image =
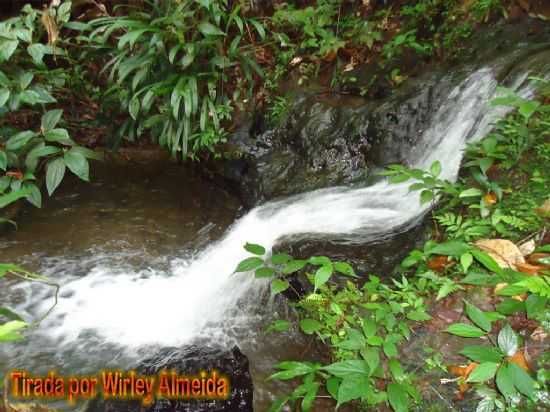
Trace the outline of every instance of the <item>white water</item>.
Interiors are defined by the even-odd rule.
[[[176,345],[188,342],[199,336],[213,334],[234,323],[246,323],[247,313],[238,310],[242,296],[253,296],[264,286],[266,282],[257,281],[249,274],[231,275],[232,271],[247,254],[242,247],[246,242],[262,244],[270,250],[281,237],[307,234],[339,236],[364,241],[410,227],[426,212],[428,206],[421,206],[416,192],[408,193],[409,181],[395,186],[382,181],[369,187],[353,189],[339,187],[315,191],[258,207],[236,222],[222,240],[212,245],[191,261],[177,261],[173,263],[171,276],[158,272],[116,274],[106,265],[97,266],[86,276],[63,285],[64,295],[43,329],[48,333],[67,342],[77,338],[84,331],[90,328],[107,341],[133,348],[148,344]],[[441,161],[443,168],[442,177],[452,180],[456,178],[466,142],[484,136],[495,117],[502,114],[502,110],[490,109],[487,103],[495,93],[496,82],[489,68],[472,73],[459,87],[454,89],[432,120],[431,125],[423,134],[410,156],[410,166],[428,168],[435,159]]]

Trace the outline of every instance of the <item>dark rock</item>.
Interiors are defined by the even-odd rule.
[[[148,407],[143,407],[140,401],[104,400],[101,396],[89,404],[87,412],[249,412],[253,411],[253,384],[249,368],[248,359],[236,346],[230,350],[219,348],[213,348],[193,346],[184,348],[164,348],[150,358],[143,361],[136,368],[136,373],[151,376],[155,376],[164,370],[173,370],[179,375],[196,375],[201,371],[215,370],[229,379],[230,383],[230,394],[227,400],[178,400],[158,399]]]
[[[375,85],[380,89],[379,98],[367,100],[356,96],[334,93],[323,93],[309,89],[292,90],[294,97],[288,116],[279,126],[266,130],[261,130],[258,119],[249,122],[234,134],[231,140],[232,148],[239,156],[239,162],[228,163],[213,173],[224,176],[229,185],[236,188],[245,204],[250,207],[271,199],[330,186],[364,184],[373,171],[390,163],[406,163],[411,150],[450,91],[471,72],[488,64],[495,68],[497,79],[502,82],[512,70],[529,57],[548,47],[550,29],[532,30],[539,23],[530,20],[517,24],[499,24],[479,31],[464,54],[461,61],[443,65],[434,63],[418,76],[412,76],[389,96],[385,86]],[[352,74],[366,84],[379,74],[377,66],[367,65]]]

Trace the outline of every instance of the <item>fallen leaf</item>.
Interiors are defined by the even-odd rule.
[[[548,334],[542,327],[538,327],[531,333],[530,338],[535,341],[543,341],[547,339],[548,338]]]
[[[541,265],[546,267],[550,267],[550,264],[541,262],[541,259],[550,259],[550,254],[546,253],[532,253],[527,259],[529,263],[533,264],[534,265]]]
[[[541,270],[545,270],[543,266],[533,265],[529,263],[517,263],[516,266],[517,271],[528,274],[533,275],[538,274]]]
[[[451,365],[447,366],[447,368],[448,372],[458,377],[463,377],[461,378],[467,379],[470,374],[478,365],[478,363],[474,362],[469,363],[471,364],[465,365]]]
[[[526,371],[529,371],[529,367],[524,355],[522,351],[518,350],[514,355],[507,358],[508,361],[517,365]]]
[[[536,245],[535,241],[532,239],[519,245],[518,247],[522,254],[525,256],[532,254],[535,250],[536,249]]]
[[[524,263],[525,261],[522,253],[514,243],[508,240],[502,239],[482,239],[474,243],[480,249],[490,255],[501,268],[508,268],[515,269],[517,263]]]
[[[437,271],[435,272],[440,272],[444,271],[447,267],[453,264],[455,262],[450,261],[448,257],[446,256],[437,256],[430,258],[427,263],[427,266],[432,270]]]
[[[496,194],[494,192],[490,192],[486,194],[485,194],[483,198],[485,203],[491,205],[496,204],[498,199],[497,198]]]

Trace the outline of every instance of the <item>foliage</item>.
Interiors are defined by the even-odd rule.
[[[256,278],[271,278],[271,294],[276,295],[292,289],[296,276],[304,276],[313,288],[295,304],[301,316],[300,327],[305,334],[313,334],[330,346],[334,363],[325,366],[319,363],[292,361],[283,362],[277,365],[278,371],[270,378],[281,380],[300,379],[301,383],[291,394],[276,401],[272,410],[279,410],[287,403],[301,403],[302,411],[314,410],[314,399],[323,385],[336,402],[337,406],[357,400],[373,405],[386,402],[396,411],[404,410],[410,404],[419,401],[419,394],[413,384],[414,375],[407,372],[399,360],[397,345],[409,339],[411,332],[409,323],[425,321],[431,318],[427,313],[424,300],[420,295],[429,289],[426,281],[413,285],[404,276],[400,281],[394,280],[392,286],[383,283],[374,275],[361,287],[350,281],[343,281],[347,277],[355,278],[356,274],[351,266],[344,262],[335,262],[324,256],[316,256],[306,260],[293,258],[285,253],[267,256],[264,247],[248,244],[244,248],[255,255],[244,260],[236,268],[237,272],[254,271]],[[284,331],[290,324],[280,319],[268,328],[272,331]],[[377,389],[376,383],[380,380],[388,380],[386,390]]]
[[[98,18],[90,23],[92,30],[86,38],[90,45],[103,58],[108,55],[109,59],[103,70],[110,70],[109,78],[111,86],[104,97],[113,100],[122,106],[129,116],[118,132],[118,139],[125,137],[133,140],[147,131],[160,145],[169,149],[174,156],[193,157],[202,149],[213,150],[214,145],[226,140],[225,122],[230,119],[236,104],[243,98],[242,94],[247,88],[250,95],[255,78],[264,74],[254,59],[254,40],[250,30],[255,30],[260,38],[266,38],[264,26],[257,20],[244,17],[239,4],[220,0],[188,1],[154,1],[148,2],[144,10],[128,10],[128,15]]]
[[[95,153],[77,144],[71,139],[67,130],[60,126],[64,111],[60,109],[47,110],[41,117],[40,126],[37,130],[18,130],[10,125],[10,115],[28,106],[40,112],[45,105],[52,105],[57,102],[53,94],[65,81],[62,69],[51,69],[47,66],[64,56],[65,52],[53,37],[62,25],[68,22],[71,2],[64,2],[60,6],[38,11],[26,6],[23,10],[23,15],[9,19],[0,23],[0,33],[2,52],[0,59],[0,156],[0,171],[4,172],[0,179],[0,207],[4,207],[23,196],[36,207],[40,207],[42,203],[42,196],[37,182],[38,174],[42,169],[46,168],[46,185],[48,194],[52,194],[64,177],[66,168],[85,181],[89,179],[88,159],[98,157]],[[48,44],[40,41],[47,34]],[[54,59],[47,64],[43,61],[47,57]]]

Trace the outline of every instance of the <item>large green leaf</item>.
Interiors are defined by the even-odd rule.
[[[81,179],[85,181],[89,181],[89,164],[86,158],[79,152],[72,149],[64,153],[64,158],[65,164],[73,173]]]
[[[316,290],[327,282],[330,278],[333,272],[333,268],[332,265],[322,265],[316,272],[314,278],[314,284],[315,290]]]
[[[465,302],[466,312],[471,321],[476,325],[487,332],[491,332],[491,322],[484,312],[467,302]]]
[[[42,116],[41,123],[41,130],[43,134],[50,130],[54,129],[59,122],[63,114],[63,110],[59,109],[55,109],[47,112]]]
[[[344,361],[340,361],[324,367],[322,369],[326,371],[332,375],[338,377],[343,378],[351,376],[369,376],[370,372],[368,365],[365,361],[361,360],[348,360]]]
[[[271,284],[271,295],[273,296],[280,293],[284,291],[290,287],[290,284],[285,280],[278,279],[274,279]]]
[[[36,136],[36,133],[32,131],[24,131],[19,133],[18,133],[10,138],[6,143],[6,149],[10,151],[15,151],[21,148],[27,144],[32,138]]]
[[[514,386],[514,384],[511,371],[507,363],[503,363],[499,368],[496,375],[496,384],[498,389],[504,396],[508,398],[514,396],[517,392]]]
[[[263,246],[255,244],[247,243],[246,243],[244,247],[244,249],[253,254],[260,256],[264,255],[266,253],[266,249]]]
[[[478,337],[485,336],[486,332],[479,328],[475,326],[463,323],[456,323],[449,326],[446,331],[451,334],[463,337]]]
[[[217,27],[211,23],[206,21],[204,21],[199,24],[198,28],[201,33],[206,36],[223,36],[226,34],[222,31]]]
[[[13,320],[1,325],[0,326],[0,342],[10,342],[20,340],[24,337],[19,332],[26,327],[27,327],[27,323],[17,320]]]
[[[315,319],[305,318],[307,319],[302,319],[300,322],[300,327],[304,333],[308,334],[312,334],[316,332],[321,329],[322,325],[316,320]]]
[[[469,382],[475,382],[479,383],[484,382],[494,377],[499,366],[499,364],[494,362],[484,362],[475,367],[468,377],[466,381]]]
[[[509,363],[508,366],[511,377],[515,387],[519,392],[532,399],[534,398],[535,390],[535,382],[531,376],[520,367],[513,363]]]
[[[459,352],[464,356],[474,361],[479,363],[484,362],[500,362],[503,357],[502,353],[493,347],[477,345],[470,345],[465,347]]]
[[[29,193],[30,193],[28,189],[21,189],[19,190],[10,192],[10,193],[4,195],[0,195],[0,208],[6,207],[8,205],[16,201],[29,195]]]
[[[64,159],[60,158],[56,159],[52,160],[47,164],[46,177],[46,185],[48,193],[51,196],[64,178],[66,168]]]
[[[497,339],[499,347],[504,354],[508,356],[512,356],[518,351],[519,341],[518,337],[511,327],[508,323],[507,325],[502,328],[499,333]]]
[[[66,129],[58,128],[54,128],[44,133],[44,138],[45,136],[46,141],[60,143],[64,145],[73,145],[74,143],[70,138],[68,131]]]
[[[264,260],[258,257],[249,257],[240,262],[235,270],[235,272],[245,272],[254,270],[258,268],[264,264]]]
[[[358,376],[348,376],[344,377],[338,388],[337,401],[337,408],[341,405],[355,399],[361,398],[366,396],[369,390],[372,390],[367,377],[365,376]]]
[[[386,388],[389,403],[395,412],[407,412],[409,408],[409,400],[405,386],[401,384],[397,383],[389,383]]]

